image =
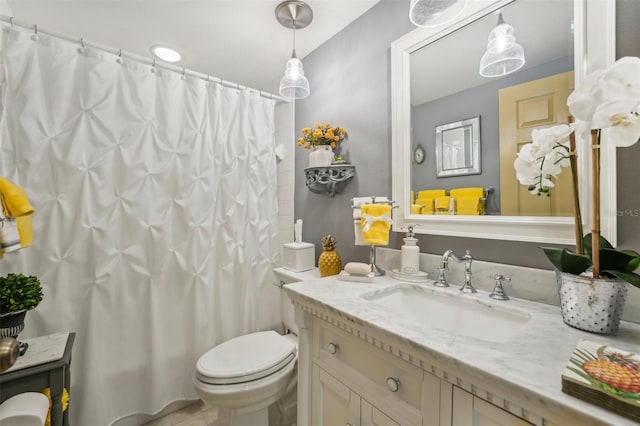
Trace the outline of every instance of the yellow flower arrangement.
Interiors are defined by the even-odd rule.
[[[297,143],[298,146],[302,146],[306,149],[310,149],[313,147],[323,145],[328,145],[332,147],[332,149],[336,149],[343,140],[348,139],[348,135],[345,129],[341,127],[333,127],[328,123],[322,123],[316,122],[313,129],[309,127],[306,127],[301,130],[303,136],[298,138]]]

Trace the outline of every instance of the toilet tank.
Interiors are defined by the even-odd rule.
[[[320,274],[317,267],[310,270],[300,272],[296,272],[283,268],[277,268],[273,270],[279,283],[283,285],[280,289],[280,294],[281,316],[285,332],[288,330],[298,335],[298,329],[294,320],[294,308],[283,286],[291,283],[305,281],[320,279]]]

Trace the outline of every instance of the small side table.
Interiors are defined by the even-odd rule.
[[[51,426],[69,426],[69,407],[63,412],[61,399],[64,387],[70,393],[70,366],[75,333],[68,333],[62,358],[54,361],[42,363],[15,370],[10,369],[0,375],[0,403],[17,394],[30,391],[40,391],[46,388],[50,388],[52,404],[51,413]],[[35,345],[31,344],[24,357],[28,358]],[[28,340],[34,341],[38,338]]]

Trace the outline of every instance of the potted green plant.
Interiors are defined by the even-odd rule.
[[[525,145],[518,154],[514,164],[520,183],[527,185],[530,193],[537,195],[548,195],[554,185],[553,181],[564,167],[569,167],[572,174],[576,237],[576,250],[543,247],[544,253],[556,269],[563,320],[569,325],[584,330],[604,334],[617,332],[627,291],[627,283],[640,288],[640,275],[634,272],[640,265],[640,254],[632,250],[616,250],[600,233],[600,144],[604,133],[607,143],[613,143],[618,147],[626,147],[636,144],[640,138],[640,57],[625,57],[615,62],[610,68],[593,73],[568,97],[567,104],[576,122],[544,129],[537,129],[532,132],[532,143]],[[583,235],[579,198],[575,146],[575,133],[591,138],[592,158],[592,228],[590,234]]]
[[[27,311],[33,309],[42,301],[43,297],[42,287],[38,278],[34,276],[28,276],[21,274],[11,273],[4,277],[0,277],[0,337],[15,337],[24,329],[24,319]]]

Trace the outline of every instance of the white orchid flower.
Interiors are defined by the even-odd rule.
[[[587,132],[592,129],[609,129],[607,133],[608,139],[618,147],[626,147],[636,144],[640,138],[640,58],[634,57],[624,57],[615,62],[608,70],[596,72],[587,77],[581,86],[570,95],[567,102],[570,111],[577,120],[576,125],[576,132],[583,137],[588,137]]]
[[[587,76],[580,86],[573,91],[569,96],[567,100],[567,104],[570,112],[577,120],[587,123],[591,123],[593,114],[597,106],[602,100],[600,80],[606,71],[597,71]]]
[[[629,101],[637,104],[640,100],[640,58],[634,57],[623,57],[617,61],[602,75],[600,83],[602,97],[604,100],[622,102]]]
[[[568,138],[567,130],[569,126],[555,126],[555,129],[544,129],[536,133],[535,142],[523,145],[514,162],[514,167],[516,171],[516,177],[521,184],[528,186],[528,189],[531,194],[539,195],[543,193],[548,193],[550,188],[555,187],[553,180],[561,171],[563,167],[569,166],[569,150],[568,146],[558,142]],[[553,146],[548,142],[553,140]],[[544,130],[552,130],[547,132]]]
[[[546,156],[559,144],[567,144],[569,141],[569,136],[573,131],[573,126],[563,124],[547,128],[539,129],[534,129],[531,134],[535,152],[540,156]]]

